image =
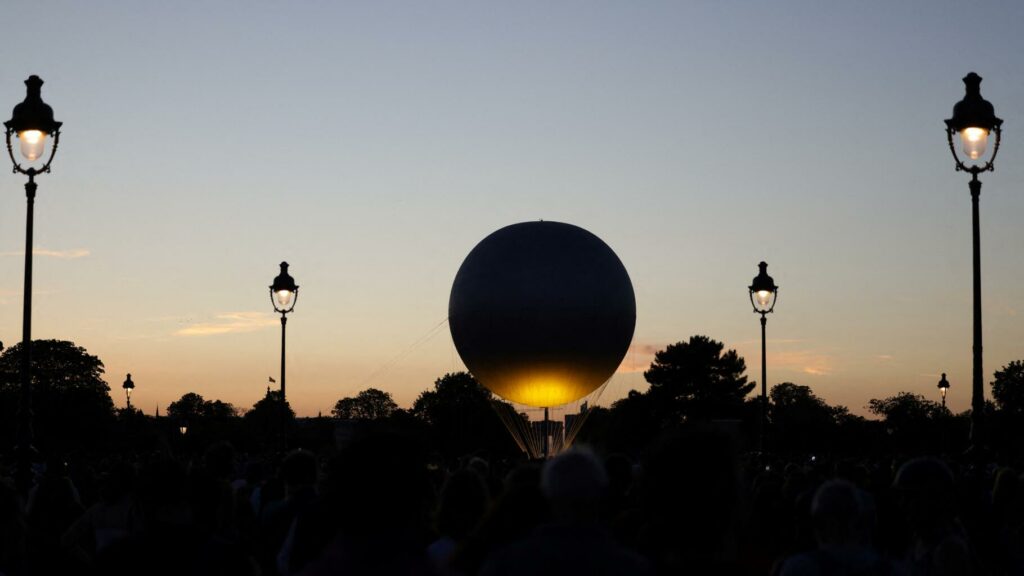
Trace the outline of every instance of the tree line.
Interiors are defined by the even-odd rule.
[[[71,342],[54,340],[33,341],[33,398],[36,445],[41,451],[92,451],[129,446],[183,443],[188,439],[170,439],[185,425],[194,442],[224,439],[253,451],[275,446],[282,428],[282,409],[279,392],[268,388],[265,396],[246,411],[191,391],[169,405],[163,418],[151,418],[136,410],[115,409],[100,359]],[[579,439],[609,451],[640,454],[656,436],[673,427],[699,422],[733,431],[741,445],[756,435],[759,413],[758,383],[747,380],[745,360],[722,343],[698,334],[660,350],[644,376],[650,387],[644,391],[633,390],[607,407],[589,407]],[[853,414],[846,406],[830,405],[807,386],[786,381],[771,387],[767,407],[766,450],[779,453],[903,454],[955,452],[967,448],[970,411],[954,414],[937,402],[907,391],[869,401],[866,407],[873,419]],[[328,417],[300,419],[285,405],[284,423],[297,444],[329,445],[368,426],[388,426],[410,430],[428,440],[440,457],[451,458],[483,451],[493,456],[514,457],[519,453],[493,406],[501,401],[466,372],[444,374],[419,395],[409,410],[400,408],[388,392],[373,387],[339,399]],[[1017,360],[995,372],[986,409],[990,448],[1019,457],[1023,450],[1012,441],[1024,432],[1024,361]],[[4,452],[14,446],[17,418],[21,344],[0,353],[0,445]]]

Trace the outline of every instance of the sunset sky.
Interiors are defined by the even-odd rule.
[[[249,409],[279,372],[280,328],[266,289],[286,259],[301,291],[288,325],[288,395],[299,415],[327,414],[336,400],[372,386],[388,391],[405,407],[443,373],[463,369],[445,323],[449,291],[459,265],[476,243],[505,224],[539,219],[569,222],[592,231],[616,251],[631,276],[638,300],[634,346],[603,396],[606,401],[645,386],[642,375],[657,349],[699,333],[722,341],[746,358],[749,378],[760,381],[760,330],[746,292],[761,259],[782,289],[768,328],[769,385],[791,380],[862,415],[868,400],[910,390],[936,400],[940,372],[949,373],[951,410],[969,408],[971,356],[971,230],[968,175],[954,172],[942,124],[964,92],[961,78],[972,70],[985,78],[980,89],[1006,124],[996,172],[982,175],[981,220],[986,383],[996,370],[1024,353],[1024,2],[1001,2],[714,2],[326,2],[70,1],[12,2],[4,6],[5,39],[0,68],[0,111],[7,120],[31,73],[44,79],[42,94],[64,126],[53,172],[38,178],[33,337],[71,340],[103,359],[117,406],[126,372],[137,384],[132,403],[151,413],[190,390]],[[8,346],[20,340],[25,206],[24,177],[4,171],[0,181],[0,338]]]

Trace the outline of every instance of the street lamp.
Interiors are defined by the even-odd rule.
[[[186,435],[188,428],[188,427],[186,422],[182,422],[179,426],[179,431],[182,436]]]
[[[983,172],[994,170],[994,161],[1000,146],[1002,120],[994,116],[994,106],[980,96],[981,77],[972,71],[963,80],[966,91],[964,98],[954,105],[952,118],[945,120],[948,145],[955,161],[956,171],[964,171],[971,174],[969,185],[972,203],[973,252],[973,355],[972,401],[970,441],[973,449],[979,449],[984,443],[983,417],[984,407],[980,249],[979,201],[981,185],[978,175]],[[983,164],[975,163],[984,159],[990,133],[995,133],[995,141],[991,154]],[[960,158],[954,140],[959,139],[965,159]],[[964,160],[972,161],[969,165]]]
[[[128,411],[132,410],[130,400],[131,394],[135,387],[135,385],[131,378],[130,372],[127,377],[122,386],[125,391],[126,395],[126,406]]]
[[[761,389],[758,446],[759,451],[763,451],[764,444],[767,404],[766,355],[766,314],[773,312],[778,292],[778,287],[767,273],[767,263],[761,261],[759,265],[759,272],[749,287],[749,293],[754,312],[760,314],[762,342],[761,369]]]
[[[18,423],[18,447],[16,481],[19,489],[25,491],[29,488],[33,433],[31,391],[31,310],[34,201],[37,187],[34,177],[44,173],[49,173],[51,164],[57,150],[62,123],[55,120],[52,108],[41,100],[41,87],[44,83],[38,76],[32,75],[26,80],[27,92],[25,99],[14,107],[11,119],[4,122],[6,146],[13,165],[13,172],[26,175],[28,179],[25,185],[27,205],[23,305],[23,322],[20,395]],[[23,162],[16,158],[12,143],[12,136],[19,140],[19,152]],[[46,142],[49,137],[53,137],[48,156],[46,152]]]
[[[287,419],[285,355],[287,314],[293,311],[298,295],[298,287],[293,279],[288,273],[288,262],[281,262],[279,275],[275,277],[272,284],[269,288],[271,301],[275,311],[281,314],[281,336],[280,389],[281,411],[281,429],[282,448],[286,448],[287,436]]]
[[[944,409],[946,406],[946,398],[949,387],[950,389],[950,384],[947,379],[945,373],[942,373],[941,378],[937,385],[938,389],[939,388],[942,400],[942,405]]]

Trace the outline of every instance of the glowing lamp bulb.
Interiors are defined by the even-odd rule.
[[[20,144],[20,151],[22,156],[27,160],[31,162],[36,160],[42,155],[46,137],[46,133],[39,130],[26,130],[18,133],[18,137]]]
[[[280,308],[285,309],[289,307],[292,301],[293,297],[293,292],[289,290],[279,290],[275,292],[276,299]]]
[[[760,290],[756,292],[755,297],[758,304],[761,309],[767,309],[770,302],[771,296],[771,292],[767,290]]]
[[[969,127],[962,130],[960,133],[963,151],[971,160],[976,160],[984,154],[986,147],[989,131],[983,128],[973,127]]]

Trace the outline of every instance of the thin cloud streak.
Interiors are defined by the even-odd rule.
[[[769,352],[767,360],[769,368],[787,369],[814,376],[827,376],[833,374],[835,370],[833,356],[812,350],[795,350],[793,351]]]
[[[780,369],[803,373],[812,376],[829,376],[835,373],[836,369],[834,357],[828,354],[809,349],[802,350],[769,351],[767,361],[770,369]],[[653,361],[657,352],[663,350],[667,345],[633,343],[615,373],[617,374],[642,373],[648,369]],[[801,339],[789,339],[776,341],[769,340],[769,344],[789,344],[805,342]],[[760,357],[758,353],[754,364],[748,364],[748,375],[754,374],[760,362]]]
[[[261,312],[239,312],[216,315],[214,321],[197,323],[173,332],[177,336],[206,336],[245,333],[252,332],[276,325],[279,321],[272,314]]]
[[[770,344],[780,345],[802,343],[806,341],[805,339],[774,339],[769,337],[765,341]],[[750,339],[737,342],[738,347],[743,347],[749,345],[755,345],[760,346],[761,342],[761,339]],[[727,348],[731,348],[735,349],[737,347],[731,347],[727,346]]]
[[[77,259],[86,257],[91,254],[90,250],[86,249],[53,250],[42,248],[33,248],[33,256],[50,257],[60,259]],[[0,253],[0,256],[10,257],[12,256],[23,257],[25,251],[10,251]]]
[[[616,371],[617,374],[641,373],[647,370],[653,361],[656,353],[666,347],[662,345],[648,344],[641,344],[636,343],[631,344],[625,356]]]

